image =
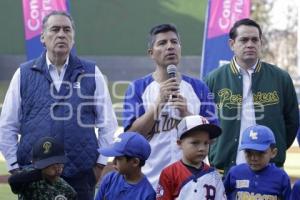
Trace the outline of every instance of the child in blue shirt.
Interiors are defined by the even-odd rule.
[[[277,152],[276,144],[273,132],[268,127],[260,125],[256,125],[247,128],[243,133],[241,143],[240,150],[245,150],[246,163],[235,166],[230,169],[224,181],[224,184],[227,197],[229,200],[242,199],[274,199],[289,200],[291,189],[289,177],[284,170],[281,169],[270,163],[270,160],[276,156]]]
[[[148,142],[141,134],[134,132],[125,132],[120,135],[112,146],[108,148],[100,148],[99,150],[100,154],[110,157],[115,157],[113,162],[117,172],[111,172],[106,175],[103,179],[99,188],[96,198],[96,200],[155,200],[156,194],[152,186],[149,182],[145,175],[141,172],[141,168],[145,163],[149,156],[151,152],[151,148]]]

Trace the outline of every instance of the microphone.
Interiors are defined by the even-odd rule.
[[[179,110],[171,105],[169,101],[168,102],[163,108],[161,112],[162,112],[162,115],[164,115],[168,116],[173,119],[177,120],[181,120],[181,118]],[[167,71],[169,79],[172,78],[176,77],[177,67],[174,65],[172,64],[167,66]],[[169,100],[177,97],[175,96],[177,95],[171,95],[170,93]],[[173,91],[177,91],[177,89],[173,89]],[[178,89],[179,91],[179,88]]]
[[[177,67],[174,65],[172,64],[167,66],[167,71],[169,78],[177,77],[176,76]]]
[[[167,71],[169,79],[171,78],[175,78],[176,77],[177,67],[174,65],[172,64],[167,66]],[[171,95],[170,94],[170,99],[174,98],[177,96]],[[178,91],[176,89],[174,90],[174,88],[172,91]]]

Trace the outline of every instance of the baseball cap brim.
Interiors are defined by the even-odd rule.
[[[117,151],[113,148],[101,148],[97,150],[99,151],[98,152],[102,155],[107,157],[111,157],[121,156],[125,155]]]
[[[181,134],[180,138],[181,138],[185,135],[191,132],[196,130],[201,131],[205,131],[209,133],[210,139],[213,139],[221,135],[222,131],[223,130],[219,127],[213,124],[201,124],[203,125],[196,126],[189,130]]]
[[[261,144],[244,144],[246,145],[241,145],[239,149],[239,150],[243,150],[247,149],[259,151],[266,151],[270,146],[271,145]]]
[[[46,159],[38,160],[40,161],[35,161],[34,164],[33,164],[36,169],[43,169],[53,164],[62,164],[66,163],[66,157],[63,155],[59,155],[61,156],[56,156],[50,157]]]

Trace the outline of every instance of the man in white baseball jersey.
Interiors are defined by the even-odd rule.
[[[176,143],[177,137],[176,125],[181,118],[193,114],[199,114],[206,117],[212,124],[216,124],[217,120],[215,113],[215,105],[208,97],[208,87],[200,80],[183,75],[177,71],[171,78],[167,71],[168,66],[175,65],[175,69],[179,63],[181,56],[181,45],[178,33],[174,25],[166,24],[162,24],[152,28],[149,35],[148,48],[149,56],[156,62],[156,68],[153,73],[134,81],[128,88],[125,95],[123,117],[123,124],[125,131],[134,131],[143,134],[149,141],[152,151],[143,169],[144,174],[146,175],[154,188],[156,187],[160,173],[163,168],[176,161],[181,158],[181,153]],[[177,116],[171,115],[175,109],[178,114]],[[165,109],[167,104],[172,109]]]

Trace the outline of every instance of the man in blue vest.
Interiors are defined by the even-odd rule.
[[[40,57],[22,64],[13,77],[6,95],[2,110],[0,121],[0,149],[6,160],[9,171],[13,173],[24,166],[31,164],[31,154],[33,143],[42,137],[48,136],[56,138],[63,142],[67,159],[62,176],[77,192],[79,199],[94,199],[94,187],[108,159],[98,154],[97,149],[109,145],[112,141],[113,135],[117,127],[117,123],[108,90],[102,74],[94,63],[80,59],[71,53],[74,42],[74,23],[69,13],[53,11],[43,19],[43,30],[41,36],[41,41],[46,48]],[[98,128],[98,140],[95,133],[95,127]],[[18,135],[21,136],[18,142]]]

